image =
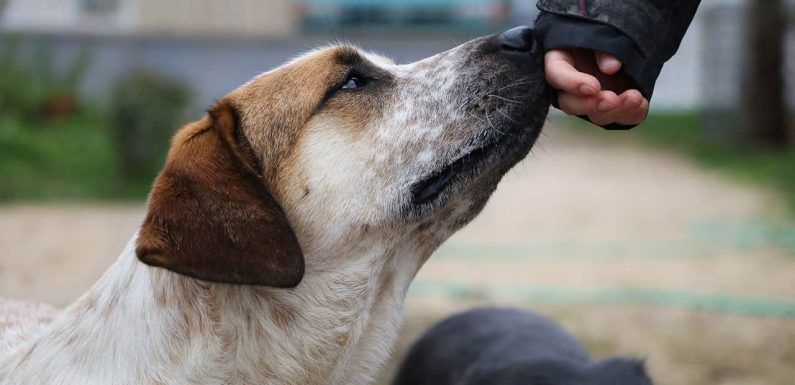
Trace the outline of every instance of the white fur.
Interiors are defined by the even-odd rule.
[[[400,322],[401,301],[415,269],[397,268],[396,259],[411,257],[397,254],[375,265],[368,263],[384,252],[383,245],[375,244],[359,258],[336,270],[316,271],[308,270],[303,282],[295,289],[276,289],[204,283],[140,263],[134,253],[134,236],[116,262],[88,292],[69,307],[49,326],[32,335],[36,342],[17,344],[15,352],[0,364],[0,383],[5,385],[52,384],[253,384],[265,382],[269,384],[363,384],[368,382],[387,355]],[[157,292],[177,290],[168,286],[181,280],[196,292],[193,309],[163,307],[156,303]],[[273,332],[280,330],[269,317],[269,300],[302,309],[300,316],[291,323],[289,336]],[[386,301],[374,303],[379,273],[373,269],[393,269],[398,275]],[[202,334],[186,335],[186,321],[197,323],[203,318],[214,327]],[[345,347],[328,348],[336,336],[351,334]],[[249,310],[255,317],[251,326],[244,326],[240,314]],[[261,376],[265,365],[268,377]]]

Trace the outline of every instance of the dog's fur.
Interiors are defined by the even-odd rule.
[[[480,308],[452,316],[440,322],[427,331],[412,347],[404,360],[392,385],[632,385],[653,385],[646,374],[643,362],[635,359],[618,357],[592,362],[585,348],[553,321],[538,314],[517,309],[503,308]]]
[[[86,293],[45,327],[31,328],[24,338],[17,337],[19,328],[37,321],[18,317],[0,325],[0,384],[364,384],[371,380],[389,352],[397,331],[406,288],[421,265],[446,238],[477,215],[505,172],[525,156],[538,135],[547,112],[549,97],[537,55],[506,54],[487,36],[416,63],[401,65],[346,45],[318,49],[253,79],[217,102],[203,119],[187,125],[175,135],[164,169],[153,186],[145,222],[104,276]],[[458,162],[452,176],[436,184],[440,191],[428,186],[448,164],[481,147],[478,157]],[[0,301],[0,313],[9,309]]]

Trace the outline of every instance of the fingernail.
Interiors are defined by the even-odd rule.
[[[609,58],[605,59],[604,63],[603,63],[605,67],[612,69],[616,67],[620,67],[622,64],[620,61],[615,58],[610,57],[612,58]]]
[[[615,108],[612,104],[606,101],[599,101],[596,107],[599,112],[607,112]]]
[[[589,96],[596,95],[597,91],[592,87],[587,85],[583,85],[579,87],[579,90],[581,94]]]

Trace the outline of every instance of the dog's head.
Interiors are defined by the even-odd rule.
[[[387,59],[346,45],[318,49],[257,77],[220,100],[202,120],[187,125],[175,136],[164,169],[155,182],[149,201],[149,211],[138,238],[137,255],[143,262],[208,281],[290,287],[299,284],[304,272],[304,253],[317,254],[334,247],[344,248],[361,241],[368,233],[402,239],[407,234],[422,235],[410,239],[429,243],[429,251],[479,212],[505,172],[525,156],[539,134],[550,103],[539,54],[529,28],[518,28],[499,35],[475,39],[456,48],[412,64],[398,65]]]

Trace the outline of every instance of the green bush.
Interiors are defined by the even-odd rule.
[[[4,115],[14,115],[26,120],[38,122],[66,117],[77,112],[80,105],[78,94],[78,89],[91,61],[91,55],[89,49],[84,49],[62,70],[55,70],[52,46],[48,44],[26,45],[24,50],[21,38],[11,36],[3,40],[0,52],[0,112]]]
[[[189,102],[190,91],[182,84],[145,71],[134,71],[119,79],[109,91],[109,102],[100,104],[78,100],[78,90],[91,57],[87,49],[82,50],[64,66],[56,66],[51,45],[17,37],[5,37],[0,39],[0,201],[140,199],[145,197],[154,176],[160,168],[172,134],[180,125]]]
[[[91,199],[107,199],[119,197],[113,186],[116,163],[109,136],[104,128],[105,123],[96,111],[85,108],[73,115],[47,123],[45,130],[40,123],[32,123],[17,116],[0,115],[0,201],[38,201],[42,200],[79,201]],[[136,198],[143,197],[139,193]]]
[[[139,70],[130,73],[119,79],[113,88],[109,109],[111,135],[115,148],[119,156],[118,169],[121,185],[151,180],[161,167],[171,136],[185,118],[186,109],[190,100],[190,90],[182,84],[148,71]]]

